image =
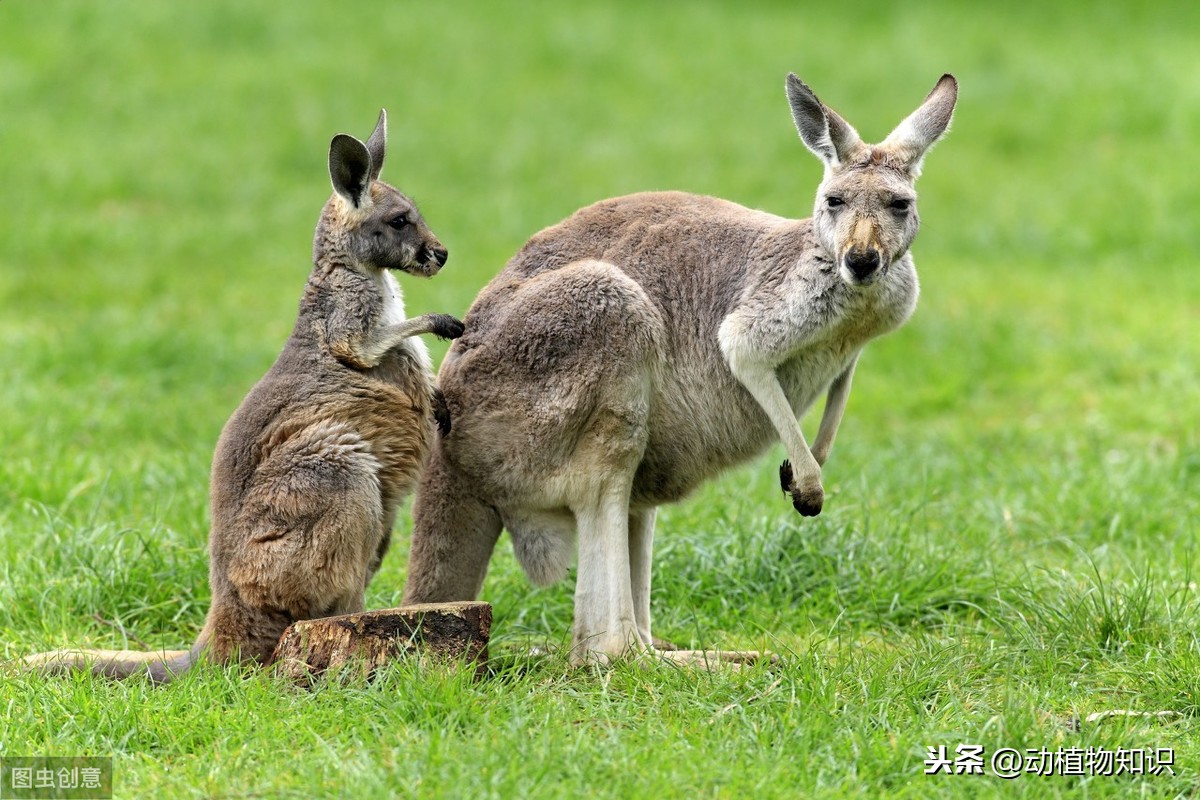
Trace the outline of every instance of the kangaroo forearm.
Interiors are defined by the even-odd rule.
[[[435,314],[426,314],[391,325],[381,330],[379,337],[380,342],[390,346],[397,344],[402,340],[413,336],[435,332]]]
[[[790,404],[776,376],[774,369],[760,363],[742,364],[734,366],[734,374],[764,411],[781,440],[793,465],[798,482],[819,481],[820,467],[808,445]]]
[[[812,453],[818,464],[823,465],[828,457],[847,404],[857,357],[847,367],[830,385],[816,439],[812,447]]]
[[[463,334],[463,324],[453,316],[446,314],[430,313],[391,325],[381,331],[380,340],[389,344],[389,348],[412,336],[431,333],[441,338],[448,339],[455,339]]]
[[[360,368],[370,368],[378,365],[385,355],[408,338],[423,334],[432,333],[442,338],[452,339],[462,335],[463,324],[451,315],[430,313],[384,327],[355,343],[351,341],[330,342],[330,350],[340,359]]]

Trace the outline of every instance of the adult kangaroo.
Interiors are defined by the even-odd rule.
[[[300,303],[296,326],[273,366],[249,393],[223,428],[213,459],[210,489],[212,525],[209,542],[212,602],[202,631],[191,650],[161,652],[64,650],[27,657],[26,664],[48,673],[85,669],[114,678],[146,673],[153,681],[167,682],[200,660],[268,663],[281,634],[294,621],[362,611],[365,589],[388,548],[398,504],[409,494],[426,459],[436,416],[444,431],[450,427],[433,384],[429,353],[416,335],[430,333],[450,339],[462,333],[462,322],[446,314],[428,314],[408,320],[393,270],[431,277],[445,264],[448,254],[409,198],[379,179],[386,148],[386,115],[383,111],[367,143],[345,134],[334,136],[329,149],[329,169],[334,192],[321,213],[314,236],[313,267]]]
[[[786,92],[801,140],[826,166],[811,219],[790,220],[711,197],[672,192],[636,194],[600,202],[533,236],[474,302],[438,376],[455,428],[433,446],[430,463],[417,488],[406,603],[475,599],[501,528],[510,532],[516,557],[532,581],[543,585],[563,578],[577,550],[573,662],[601,661],[652,646],[650,619],[651,558],[656,506],[681,499],[700,483],[782,441],[789,456],[780,469],[783,488],[803,516],[819,514],[824,500],[820,474],[844,411],[857,358],[867,342],[900,326],[916,308],[918,283],[909,249],[919,227],[914,186],[924,154],[947,130],[957,98],[956,80],[944,74],[919,108],[878,145],[870,145],[794,75],[787,76]],[[811,451],[797,420],[823,392],[827,400]]]

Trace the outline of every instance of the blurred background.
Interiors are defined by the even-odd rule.
[[[432,280],[403,279],[409,312],[465,313],[473,297],[529,235],[597,199],[640,190],[679,189],[716,195],[786,216],[808,216],[821,167],[797,139],[784,97],[784,76],[794,70],[869,140],[879,141],[918,104],[943,72],[955,73],[962,89],[952,131],[927,159],[920,189],[923,230],[914,250],[923,286],[922,303],[909,327],[868,349],[828,475],[832,511],[924,500],[948,503],[949,520],[933,534],[1020,529],[1022,540],[1080,535],[1093,556],[1112,537],[1125,537],[1130,558],[1194,546],[1200,382],[1200,212],[1196,141],[1200,130],[1199,6],[1193,3],[697,3],[404,2],[10,2],[0,2],[0,543],[8,601],[62,603],[64,616],[98,606],[94,578],[64,563],[30,579],[29,548],[49,559],[83,532],[112,544],[103,572],[118,598],[135,596],[162,610],[161,624],[195,630],[204,610],[207,464],[222,423],[283,345],[309,268],[312,228],[329,191],[326,150],[334,132],[368,135],[381,106],[391,115],[386,178],[414,198],[451,254],[446,270]],[[664,518],[665,531],[718,525],[792,524],[770,461],[708,489]],[[403,533],[369,604],[398,600],[406,548]],[[121,558],[146,560],[161,557],[161,587],[122,584]],[[570,588],[552,596],[565,616]]]

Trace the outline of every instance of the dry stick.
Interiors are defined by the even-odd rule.
[[[1113,717],[1129,717],[1167,719],[1182,715],[1181,713],[1173,710],[1151,711],[1143,711],[1120,709],[1113,709],[1090,714],[1083,720],[1088,723],[1100,722]]]
[[[107,620],[98,613],[94,613],[91,618],[102,624],[117,630],[127,639],[135,643],[145,650],[154,650],[151,646],[130,632],[117,622]]]
[[[781,684],[782,678],[777,679],[765,689],[744,701],[746,706],[762,698],[776,689]],[[744,703],[740,701],[735,701],[716,712],[709,720],[709,724],[713,724],[717,719],[735,708],[736,708]]]

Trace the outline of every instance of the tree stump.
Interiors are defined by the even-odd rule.
[[[486,670],[492,611],[490,604],[481,601],[417,605],[295,622],[284,632],[271,659],[277,672],[298,683],[311,684],[314,678],[333,668],[341,668],[369,679],[376,669],[391,660],[413,656],[447,662],[475,662],[477,677]]]

